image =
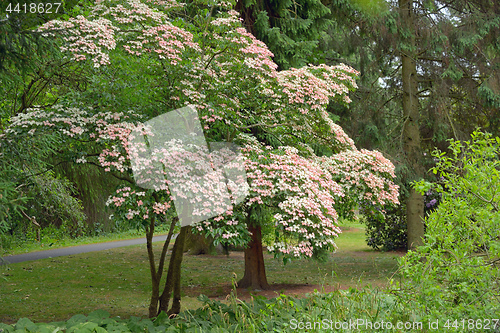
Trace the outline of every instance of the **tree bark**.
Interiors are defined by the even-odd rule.
[[[175,241],[170,260],[165,285],[163,292],[159,298],[159,307],[158,312],[154,315],[157,315],[163,311],[170,315],[171,314],[178,314],[180,311],[180,306],[181,294],[180,292],[181,266],[183,258],[184,246],[187,232],[190,226],[185,226],[181,228],[180,232]],[[172,308],[168,309],[172,291],[174,294]]]
[[[417,94],[418,90],[416,65],[415,18],[415,13],[413,7],[413,0],[399,0],[399,5],[403,35],[409,36],[404,42],[404,47],[400,52],[402,63],[402,79],[403,93],[402,102],[404,119],[403,132],[403,148],[409,168],[414,172],[411,178],[418,179],[423,177],[423,169],[420,162],[422,157],[421,150],[421,139],[419,125],[419,102]],[[406,202],[407,212],[407,222],[408,244],[408,249],[414,249],[418,246],[423,244],[424,230],[424,208],[423,197],[413,189],[410,189],[410,194]]]
[[[174,277],[173,294],[172,305],[170,309],[168,310],[167,314],[170,316],[174,314],[176,315],[180,313],[181,307],[181,269],[180,262],[178,267],[174,272]],[[160,302],[160,306],[161,308],[161,304]]]
[[[160,283],[163,272],[164,264],[168,247],[170,243],[175,225],[178,221],[178,217],[175,217],[171,222],[168,234],[163,246],[157,270],[156,267],[155,258],[152,246],[152,240],[154,232],[155,219],[153,215],[150,219],[150,225],[146,229],[147,250],[150,268],[150,272],[152,281],[152,289],[149,308],[148,307],[148,312],[149,318],[154,318],[157,314],[157,312],[160,294]]]
[[[229,255],[229,247],[223,245],[219,243],[216,247],[214,244],[214,240],[213,237],[203,235],[192,232],[192,228],[187,232],[184,249],[184,252],[188,252],[189,255],[197,255],[210,254],[208,255],[222,254]]]
[[[408,247],[409,250],[414,250],[418,246],[423,245],[423,240],[425,231],[425,227],[423,218],[424,206],[424,199],[422,195],[411,188],[409,197],[407,200],[407,225]]]
[[[155,260],[152,245],[152,240],[154,233],[154,225],[155,221],[154,216],[151,216],[150,221],[150,225],[146,229],[147,250],[149,262],[151,279],[152,281],[152,288],[150,302],[148,310],[149,319],[155,316],[157,311],[159,295],[159,285],[160,281],[158,279]]]
[[[245,270],[243,278],[237,283],[239,288],[251,288],[255,290],[263,290],[270,289],[267,279],[265,271],[264,259],[263,255],[262,236],[261,227],[256,225],[248,224],[248,229],[252,234],[252,239],[245,250]]]

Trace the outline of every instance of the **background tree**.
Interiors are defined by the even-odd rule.
[[[403,150],[408,167],[412,170],[413,176],[419,178],[423,177],[424,170],[420,162],[422,156],[421,147],[421,137],[419,125],[420,115],[420,107],[418,98],[417,71],[417,67],[416,62],[417,54],[415,30],[414,4],[413,0],[399,0],[399,6],[401,25],[401,30],[402,36],[409,36],[401,41],[402,48],[398,51],[401,58],[402,99],[403,119],[402,137],[403,139]],[[411,188],[406,203],[406,207],[408,243],[408,248],[413,249],[423,244],[424,230],[424,224],[423,220],[424,212],[424,204],[422,195]]]
[[[371,15],[355,2],[336,2],[331,4],[330,8],[337,21],[330,31],[331,38],[329,43],[323,45],[327,53],[327,61],[343,61],[360,70],[359,88],[354,95],[350,110],[335,107],[332,111],[340,117],[339,122],[361,147],[381,149],[395,161],[400,184],[411,192],[408,181],[426,175],[430,181],[433,176],[422,172],[434,164],[430,154],[434,147],[447,148],[447,138],[466,138],[476,126],[492,127],[487,119],[497,119],[495,113],[499,110],[491,107],[498,93],[491,84],[498,73],[498,67],[494,64],[498,35],[498,23],[494,13],[496,7],[492,2],[466,4],[459,1],[439,2],[425,2],[413,1],[406,13],[412,16],[402,21],[401,3],[387,2],[387,7],[377,15]],[[412,120],[419,119],[417,127],[421,137],[420,152],[412,159],[418,163],[410,166],[404,143],[409,123],[402,108],[404,104],[419,108],[418,115],[413,112]],[[408,71],[409,64],[404,61],[406,54],[410,54],[416,65],[415,71],[409,71],[417,79],[404,85],[403,72]],[[480,75],[479,68],[488,68],[487,74]],[[410,91],[416,92],[416,98],[408,98]],[[419,210],[422,214],[422,199],[418,199]]]
[[[328,26],[332,24],[331,18],[327,15],[331,12],[324,3],[318,0],[294,1],[273,1],[261,0],[247,1],[239,0],[235,8],[241,15],[245,28],[268,46],[275,56],[273,60],[278,64],[280,69],[287,69],[291,67],[299,68],[310,63],[317,64],[318,60],[317,48]]]
[[[91,77],[88,68],[76,65],[62,57],[54,40],[43,37],[36,27],[50,20],[67,16],[80,10],[76,1],[61,1],[60,5],[34,1],[30,3],[15,1],[0,3],[0,94],[4,97],[0,103],[0,135],[10,122],[10,118],[35,105],[48,107],[59,101],[67,92],[84,90]],[[53,135],[48,135],[31,147],[26,146],[26,142],[6,141],[0,148],[2,156],[17,156],[12,159],[4,159],[1,178],[6,192],[4,198],[10,196],[14,201],[25,197],[25,207],[33,207],[25,212],[42,227],[59,228],[64,225],[72,236],[95,229],[99,221],[107,221],[107,215],[103,213],[105,200],[99,199],[97,193],[106,193],[105,188],[107,184],[103,181],[97,183],[96,170],[91,167],[69,168],[67,164],[59,164],[57,157],[57,145]],[[31,224],[24,214],[16,215],[9,215],[7,231],[11,237],[15,236],[21,239],[28,237]],[[71,182],[61,179],[61,174]],[[43,172],[50,166],[51,172]],[[94,176],[94,180],[89,182],[90,176]]]

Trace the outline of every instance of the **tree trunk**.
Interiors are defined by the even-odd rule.
[[[422,157],[421,150],[421,139],[419,125],[419,102],[417,94],[418,90],[416,64],[415,19],[415,15],[413,7],[413,0],[399,0],[399,4],[403,34],[409,36],[403,43],[404,47],[400,51],[402,61],[403,111],[404,118],[403,133],[403,148],[409,168],[413,170],[413,174],[409,178],[418,179],[423,177],[423,169],[420,162]],[[423,197],[412,189],[406,203],[407,211],[408,248],[413,249],[423,243],[424,231],[424,220],[423,222],[424,210]]]
[[[158,265],[158,269],[156,269],[155,257],[152,246],[152,240],[154,232],[155,222],[154,214],[150,219],[150,225],[146,229],[147,250],[150,268],[150,272],[152,281],[152,289],[149,308],[148,307],[148,312],[149,318],[154,318],[157,314],[158,305],[160,294],[160,283],[163,272],[164,264],[166,256],[166,253],[172,237],[174,228],[179,219],[176,217],[172,220],[170,225],[169,232],[163,246]]]
[[[180,232],[175,241],[170,260],[164,289],[159,299],[160,302],[158,311],[156,315],[163,311],[169,314],[178,314],[180,311],[180,304],[181,296],[180,292],[181,266],[183,258],[184,246],[187,232],[190,226],[185,226],[181,228]],[[171,295],[173,290],[174,294],[172,309],[168,310]]]
[[[192,230],[189,230],[186,236],[184,251],[189,252],[190,255],[211,254],[215,251],[215,247],[213,245],[212,240],[208,238],[201,234],[197,234],[192,232]]]
[[[150,302],[148,310],[149,319],[155,316],[157,311],[159,295],[159,286],[160,282],[158,278],[152,245],[152,240],[154,233],[154,227],[155,221],[154,216],[151,216],[150,221],[150,225],[146,229],[147,250],[149,262],[151,279],[152,281],[152,288]]]
[[[262,240],[261,227],[250,224],[248,224],[248,229],[252,234],[252,239],[245,251],[245,270],[243,278],[238,283],[238,287],[243,288],[251,288],[255,290],[262,290],[271,289],[267,281],[264,262]]]
[[[423,245],[423,240],[425,228],[423,217],[424,205],[424,199],[422,195],[411,188],[409,197],[407,200],[407,224],[408,246],[408,250],[414,250],[418,246]]]
[[[172,301],[172,305],[170,309],[167,313],[169,316],[173,314],[177,315],[178,314],[180,313],[181,307],[181,269],[180,262],[178,267],[174,273],[173,297]],[[161,302],[160,304],[160,309],[161,307]]]
[[[185,242],[184,251],[189,253],[191,255],[214,254],[224,254],[228,255],[228,248],[220,244],[215,247],[213,237],[207,237],[202,234],[193,233],[191,228],[187,233]]]

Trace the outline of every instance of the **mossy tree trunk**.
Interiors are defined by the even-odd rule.
[[[413,7],[414,0],[399,0],[399,5],[402,27],[405,36],[409,36],[402,45],[400,52],[402,63],[402,85],[403,91],[402,102],[404,119],[403,132],[403,148],[409,168],[413,171],[413,178],[417,179],[423,177],[423,169],[421,165],[422,154],[421,153],[421,138],[419,124],[419,116],[420,109],[418,95],[418,87],[416,65],[416,56],[415,23],[415,13]],[[406,201],[407,213],[407,222],[408,248],[413,249],[423,244],[424,230],[424,201],[422,195],[418,193],[413,189],[410,189],[410,194]]]
[[[217,252],[216,246],[213,245],[213,238],[204,236],[205,235],[192,232],[191,228],[187,233],[185,242],[184,251],[187,252],[191,255],[213,254]]]

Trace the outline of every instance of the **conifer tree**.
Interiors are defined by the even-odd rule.
[[[317,63],[320,55],[317,51],[319,44],[327,29],[333,23],[329,16],[330,10],[319,0],[284,0],[280,1],[258,0],[238,0],[236,8],[240,13],[245,27],[260,40],[264,42],[275,55],[273,60],[279,65],[279,69],[287,69],[291,67],[299,68],[310,63]]]
[[[344,62],[360,70],[359,88],[353,97],[352,109],[337,108],[334,112],[341,117],[339,121],[360,146],[371,149],[380,149],[391,156],[398,165],[400,180],[403,184],[422,177],[433,162],[429,154],[436,146],[443,150],[447,148],[449,138],[464,139],[478,126],[495,133],[499,133],[499,74],[499,5],[493,1],[415,1],[401,3],[387,2],[386,10],[371,16],[353,1],[337,1],[330,4],[332,15],[337,18],[335,28],[329,30],[330,42],[325,47],[327,62]],[[409,126],[413,126],[414,140],[408,140]],[[422,215],[422,198],[413,198],[420,206],[419,210]],[[419,145],[419,153],[409,153]],[[421,139],[420,145],[415,144],[418,140],[417,130]],[[421,234],[423,225],[418,226]]]

